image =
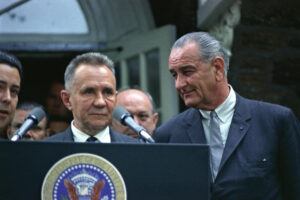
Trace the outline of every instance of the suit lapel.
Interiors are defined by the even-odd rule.
[[[192,109],[191,112],[187,113],[187,115],[185,118],[187,124],[187,128],[186,130],[189,137],[192,143],[198,143],[207,144],[202,123],[202,117],[199,111],[196,109],[190,108]]]
[[[111,139],[112,144],[113,142],[117,142],[118,141],[117,136],[114,131],[110,128],[109,127],[109,132]],[[118,139],[120,140],[122,139]],[[120,142],[121,141],[119,141],[119,142]]]
[[[70,125],[65,131],[65,132],[64,136],[63,141],[74,141],[72,130]]]
[[[247,107],[244,103],[245,100],[236,93],[237,100],[234,114],[229,131],[228,136],[220,165],[219,172],[220,173],[224,165],[232,154],[236,149],[242,140],[245,136],[250,126],[249,123],[250,118],[251,120],[251,115],[249,109],[248,111]]]

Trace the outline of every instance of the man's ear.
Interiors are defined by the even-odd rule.
[[[11,132],[11,127],[9,126],[6,130],[7,138],[10,139],[11,139],[11,137],[13,133],[9,133]]]
[[[159,119],[159,114],[158,113],[154,113],[153,118],[153,120],[156,127],[156,125]]]
[[[46,131],[45,135],[47,136],[45,137],[50,137],[50,128],[47,128]]]
[[[216,80],[218,81],[222,80],[225,76],[225,62],[223,58],[219,56],[216,56],[212,61],[212,65],[214,66],[215,70]]]
[[[62,101],[68,110],[72,111],[72,106],[70,100],[70,92],[69,92],[66,90],[62,90],[61,93],[61,97]]]

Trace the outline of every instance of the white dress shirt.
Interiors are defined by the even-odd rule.
[[[225,147],[226,142],[228,135],[234,112],[234,108],[236,103],[236,95],[232,87],[229,84],[230,90],[230,92],[228,96],[224,102],[219,106],[215,109],[215,111],[219,120],[221,135],[222,137],[223,147]],[[202,109],[199,110],[203,118],[202,122],[207,143],[210,144],[210,112],[212,111],[205,110],[201,110]]]
[[[77,142],[86,142],[86,140],[91,136],[84,133],[77,128],[72,124],[74,123],[72,120],[71,125],[71,129],[73,133],[74,141]],[[95,135],[93,136],[96,138],[102,143],[111,143],[111,138],[109,132],[109,127],[107,126],[106,128]]]

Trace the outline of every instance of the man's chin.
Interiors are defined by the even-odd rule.
[[[198,103],[193,100],[188,98],[189,99],[184,99],[184,102],[187,107],[196,107],[197,104]]]
[[[9,123],[9,118],[7,116],[3,117],[5,116],[0,116],[0,127],[8,127]]]
[[[108,123],[92,123],[94,124],[89,124],[90,130],[93,130],[93,132],[97,133],[105,129],[108,125]]]

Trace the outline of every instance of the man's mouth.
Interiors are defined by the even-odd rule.
[[[134,132],[129,132],[131,133],[127,133],[125,134],[131,137],[138,138],[138,135]]]
[[[90,113],[90,115],[107,115],[107,113]]]
[[[9,114],[8,110],[0,110],[0,116],[5,116],[9,115]]]
[[[101,116],[107,116],[107,113],[91,113],[88,115]]]
[[[195,90],[190,90],[188,91],[184,91],[181,93],[183,97],[187,96],[193,93],[194,91]]]

